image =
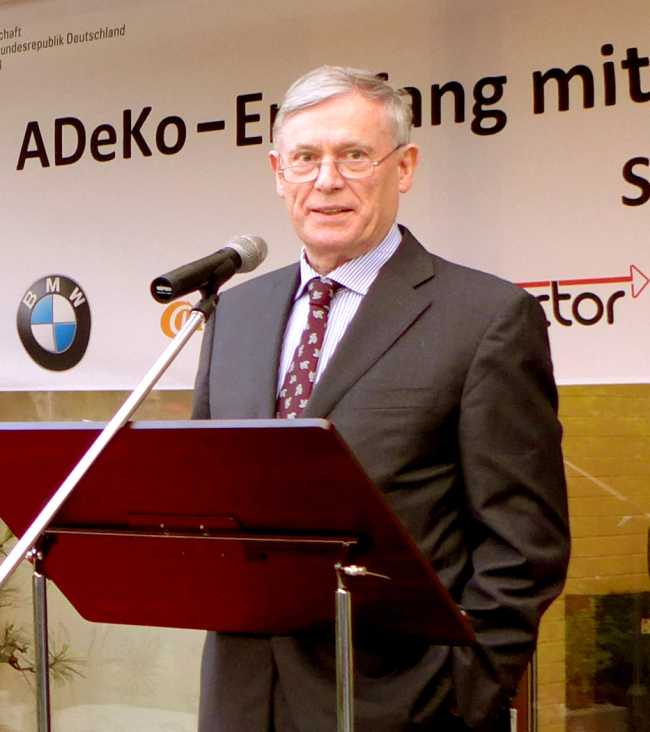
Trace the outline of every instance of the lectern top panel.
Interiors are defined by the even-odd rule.
[[[84,617],[98,621],[216,629],[228,632],[289,634],[333,621],[334,564],[342,555],[346,541],[354,540],[354,554],[344,558],[392,579],[361,577],[351,580],[358,620],[368,629],[392,630],[465,643],[472,633],[426,561],[331,424],[323,420],[269,420],[134,422],[120,430],[61,508],[46,533],[45,570]],[[105,426],[97,423],[14,424],[0,424],[0,516],[18,536],[24,532]]]

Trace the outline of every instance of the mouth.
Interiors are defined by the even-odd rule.
[[[330,216],[335,216],[348,213],[352,211],[352,209],[348,207],[342,207],[329,206],[325,207],[312,208],[312,212],[319,215]]]

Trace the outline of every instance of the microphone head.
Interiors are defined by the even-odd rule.
[[[236,236],[229,240],[226,247],[233,249],[239,254],[242,263],[238,271],[242,273],[250,272],[257,268],[266,258],[268,251],[268,247],[264,239],[260,237],[251,235],[243,235],[241,236]]]

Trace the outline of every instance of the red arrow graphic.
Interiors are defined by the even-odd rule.
[[[631,283],[633,298],[637,298],[646,287],[650,281],[650,279],[634,265],[630,265],[630,273],[628,276],[616,277],[559,280],[558,284],[564,286],[611,284]],[[528,289],[540,287],[549,287],[552,281],[535,281],[531,282],[517,283],[522,287]]]

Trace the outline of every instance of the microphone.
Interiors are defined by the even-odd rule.
[[[268,250],[267,244],[262,238],[255,236],[236,236],[231,239],[225,247],[213,254],[180,267],[158,277],[151,284],[151,293],[155,300],[161,303],[165,303],[196,290],[208,287],[215,291],[237,272],[247,273],[254,270],[265,260]]]

